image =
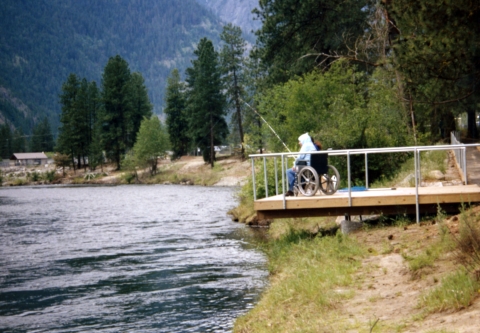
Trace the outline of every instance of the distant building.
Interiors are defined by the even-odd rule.
[[[42,152],[40,153],[15,153],[10,157],[10,161],[13,161],[13,164],[17,166],[22,165],[43,165],[48,163],[48,157]]]

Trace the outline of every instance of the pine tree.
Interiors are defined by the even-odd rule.
[[[30,151],[35,152],[48,152],[53,151],[54,144],[53,140],[53,136],[51,132],[50,125],[46,116],[43,120],[34,127],[30,143]]]
[[[95,81],[94,81],[89,84],[88,92],[89,98],[89,107],[90,113],[89,122],[89,126],[91,134],[90,137],[90,142],[88,150],[88,156],[89,166],[90,170],[95,170],[98,165],[102,165],[103,170],[103,161],[102,138],[101,127],[102,129],[101,118],[101,96]]]
[[[228,127],[225,120],[225,98],[222,93],[221,74],[218,62],[218,56],[214,49],[212,42],[206,38],[200,40],[197,49],[193,52],[198,58],[192,61],[193,67],[187,68],[187,82],[189,86],[188,99],[188,113],[190,134],[193,141],[202,150],[204,161],[209,162],[213,168],[215,156],[214,145],[219,144],[225,139],[228,133]]]
[[[245,52],[246,43],[242,36],[242,32],[240,28],[229,23],[224,28],[220,38],[225,44],[222,49],[220,56],[222,69],[224,76],[224,80],[229,106],[235,110],[232,119],[236,124],[241,145],[241,157],[245,158],[244,135],[242,113],[244,106],[242,98],[244,98],[244,72],[243,55]]]
[[[269,68],[269,80],[274,83],[284,82],[293,77],[311,71],[325,59],[318,54],[331,54],[347,50],[346,42],[354,42],[358,36],[362,36],[366,28],[367,19],[373,0],[347,0],[343,1],[331,0],[259,0],[259,8],[253,11],[262,23],[261,29],[256,32],[259,48],[258,52],[262,60]]]
[[[110,58],[104,70],[102,81],[102,101],[104,108],[104,113],[102,119],[102,140],[107,156],[117,165],[117,169],[120,169],[120,164],[122,156],[133,141],[128,139],[129,131],[129,126],[128,122],[132,113],[132,106],[129,100],[128,87],[131,75],[127,62],[118,55]]]
[[[75,166],[73,159],[77,154],[76,138],[77,134],[75,121],[78,93],[80,86],[80,82],[77,76],[72,73],[68,77],[66,82],[62,86],[62,93],[60,96],[60,101],[62,112],[60,118],[61,126],[59,129],[59,133],[56,150],[60,153],[70,156],[73,165]]]
[[[133,147],[137,133],[139,130],[142,119],[151,117],[153,107],[149,99],[147,89],[145,85],[143,76],[139,72],[134,72],[131,76],[128,85],[129,102],[131,103],[131,112],[129,115],[128,126],[129,124],[127,139],[127,147]]]
[[[188,125],[186,111],[186,106],[185,85],[180,80],[180,75],[178,69],[173,69],[168,80],[165,97],[165,107],[164,112],[166,116],[166,124],[170,139],[171,145],[173,152],[173,160],[186,154],[189,146]]]
[[[13,138],[12,149],[14,153],[19,153],[26,152],[27,150],[27,142],[26,137],[23,132],[21,128],[16,128],[13,134]]]
[[[478,46],[480,42],[480,7],[477,2],[468,0],[448,1],[426,0],[415,1],[409,0],[385,1],[385,8],[397,32],[393,35],[394,65],[402,73],[405,96],[421,130],[432,133],[432,139],[437,139],[445,128],[454,129],[454,116],[462,112],[469,111],[469,117],[474,120],[469,122],[469,129],[473,137],[477,136],[475,120],[475,111],[480,95],[478,84],[480,77],[480,52]],[[444,128],[440,129],[440,123]]]
[[[0,160],[3,159],[9,159],[14,152],[13,149],[13,137],[12,132],[8,123],[4,123],[6,124],[0,125]]]

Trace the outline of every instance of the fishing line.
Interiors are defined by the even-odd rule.
[[[288,152],[292,153],[291,152],[289,149],[279,136],[266,120],[251,106],[245,101],[244,100],[240,98],[240,100],[244,103],[258,115],[261,119],[270,129],[277,137],[285,147],[288,151]]]

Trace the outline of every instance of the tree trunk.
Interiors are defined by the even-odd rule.
[[[476,122],[476,112],[473,110],[468,110],[467,113],[468,119],[467,117],[468,131],[468,138],[473,139],[477,139],[479,136],[477,127]]]
[[[239,98],[239,90],[237,82],[237,78],[235,70],[234,69],[233,75],[234,79],[235,99],[235,103],[237,115],[238,127],[241,144],[241,160],[245,159],[244,137],[242,122],[241,109]]]
[[[210,162],[212,169],[214,166],[214,157],[213,159],[214,153],[214,140],[213,125],[213,121],[211,113],[210,116]]]

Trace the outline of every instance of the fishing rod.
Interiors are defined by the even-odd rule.
[[[244,100],[240,98],[240,100],[244,103],[258,115],[261,119],[270,129],[276,136],[288,151],[288,152],[292,153],[283,141],[275,131],[265,119],[251,106],[245,101]]]

